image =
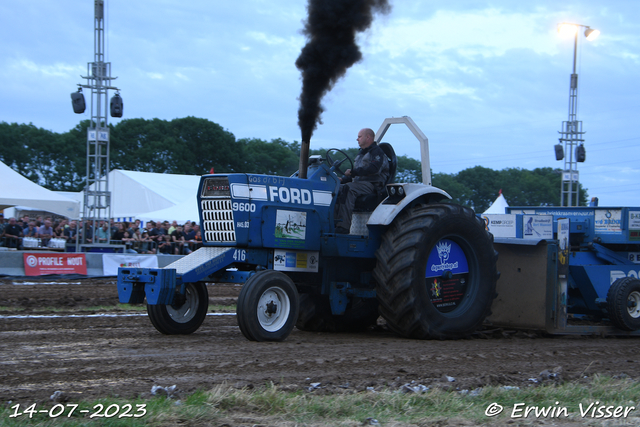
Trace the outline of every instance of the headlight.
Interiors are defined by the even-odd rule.
[[[388,194],[388,196],[383,203],[389,205],[393,205],[397,204],[406,197],[406,192],[402,185],[395,184],[391,185],[388,185],[386,189]]]

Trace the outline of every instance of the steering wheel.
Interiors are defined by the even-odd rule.
[[[353,162],[348,154],[341,150],[337,149],[328,149],[325,156],[328,163],[330,164],[334,171],[338,172],[340,175],[344,175],[344,171],[340,167],[347,159],[351,166],[349,169],[354,169]],[[330,153],[334,151],[341,154],[345,157],[340,160],[334,155],[333,159]]]

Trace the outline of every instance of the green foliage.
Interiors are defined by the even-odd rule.
[[[237,141],[241,145],[243,156],[242,171],[246,173],[257,173],[282,176],[289,176],[299,169],[299,157],[300,147],[298,142],[289,143],[279,138],[269,142],[255,138],[251,139],[241,139]]]
[[[420,183],[423,181],[422,174],[421,162],[415,159],[404,156],[398,156],[397,159],[398,164],[397,169],[395,182]]]
[[[201,175],[213,169],[218,173],[242,172],[289,176],[298,169],[300,144],[277,139],[267,141],[256,138],[235,139],[234,135],[217,124],[206,119],[187,117],[169,121],[157,119],[134,119],[122,120],[115,126],[110,126],[110,169],[117,169],[174,174]],[[61,191],[79,191],[83,189],[86,171],[87,129],[90,123],[87,119],[68,132],[61,134],[38,128],[33,125],[0,123],[0,160],[31,180],[49,189]],[[432,173],[432,184],[452,195],[452,201],[472,208],[479,212],[486,210],[496,198],[500,189],[511,206],[535,206],[560,205],[561,172],[550,168],[538,168],[531,171],[513,168],[497,171],[477,165],[454,174]],[[421,161],[404,156],[399,156],[395,182],[422,183]],[[580,205],[587,205],[588,193],[580,186]],[[357,146],[343,150],[354,160],[358,152]],[[325,157],[327,149],[310,149],[310,155],[318,154]]]
[[[86,131],[83,144],[69,134],[61,135],[41,128],[37,128],[32,124],[28,125],[2,122],[0,126],[0,160],[32,181],[51,189],[63,191],[78,191],[81,187],[82,180],[85,175],[86,141]]]
[[[484,212],[498,196],[500,189],[510,206],[558,206],[560,203],[561,171],[550,168],[537,168],[531,171],[514,168],[510,168],[497,171],[479,166],[461,171],[457,174],[433,174],[433,185],[446,191],[452,196],[454,202],[472,208],[477,212]],[[586,206],[589,193],[580,185],[580,206]]]
[[[464,205],[472,207],[478,212],[486,210],[495,199],[500,188],[498,183],[499,181],[499,172],[479,166],[476,167],[463,170],[457,174],[456,181],[469,190],[464,195]],[[492,197],[492,193],[496,195]]]
[[[202,175],[214,168],[215,172],[248,172],[284,175],[288,176],[298,169],[299,143],[289,143],[281,139],[276,139],[269,142],[257,139],[236,140],[233,134],[223,129],[220,125],[205,119],[187,117],[169,121],[157,119],[130,119],[121,121],[115,126],[110,126],[110,169],[118,169],[162,173],[194,175]],[[63,134],[59,134],[30,125],[0,123],[0,160],[32,181],[49,189],[59,191],[79,191],[83,190],[86,174],[87,130],[90,124],[88,120],[80,123],[73,129]]]
[[[558,206],[560,203],[560,195],[561,175],[559,170],[554,170],[551,168],[537,168],[532,171],[516,169],[506,169],[502,171],[501,182],[501,187],[504,193],[509,195],[508,202],[514,206]],[[580,205],[586,205],[587,200],[587,192],[581,189]]]
[[[217,124],[205,119],[187,117],[170,121],[138,119],[122,120],[111,132],[111,169],[119,169],[162,173],[196,175],[208,173],[212,167],[217,172],[241,172],[242,161],[240,145],[232,134]]]
[[[471,193],[471,190],[463,184],[458,181],[455,174],[432,173],[432,185],[447,192],[452,197],[452,201],[462,205],[471,207],[469,201]]]

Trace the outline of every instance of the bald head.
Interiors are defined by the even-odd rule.
[[[368,128],[364,128],[359,131],[357,139],[358,144],[361,149],[365,149],[373,144],[375,135],[372,129]]]

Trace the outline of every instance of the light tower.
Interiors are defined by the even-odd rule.
[[[79,84],[78,92],[72,93],[72,105],[76,113],[84,113],[85,105],[82,88],[91,89],[91,118],[87,134],[86,183],[84,190],[84,200],[82,224],[81,230],[86,230],[86,225],[90,226],[94,233],[93,240],[89,241],[83,234],[82,246],[102,246],[110,244],[109,237],[103,242],[97,242],[97,231],[100,221],[105,221],[109,223],[111,216],[111,194],[109,190],[109,165],[110,139],[107,110],[109,89],[120,91],[115,87],[111,86],[111,82],[117,78],[111,76],[111,64],[105,61],[105,39],[104,0],[94,0],[95,9],[94,50],[94,61],[87,64],[87,76],[80,76],[88,81],[85,85]],[[111,100],[111,116],[116,117],[122,117],[123,105],[121,96],[117,92]]]
[[[576,163],[586,161],[586,154],[583,137],[582,122],[577,120],[578,75],[576,69],[577,49],[579,28],[585,28],[585,37],[589,40],[595,39],[600,32],[584,25],[567,23],[563,23],[558,25],[558,31],[562,34],[574,36],[573,70],[570,80],[569,111],[568,121],[564,121],[560,133],[559,143],[555,147],[556,160],[564,160],[561,188],[561,206],[579,206],[579,175]]]

